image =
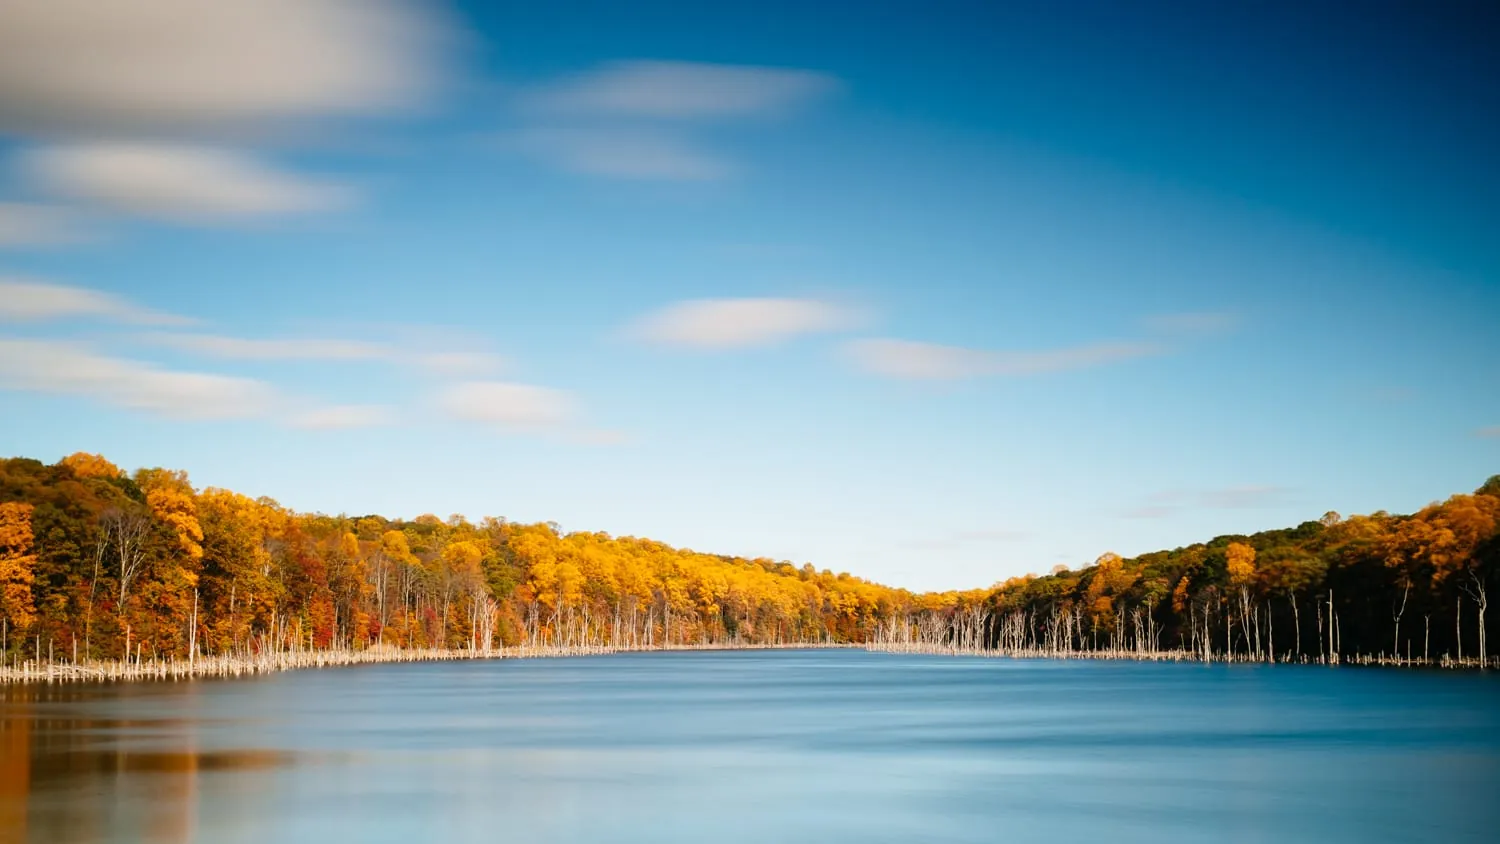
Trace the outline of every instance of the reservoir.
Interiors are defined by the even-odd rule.
[[[638,653],[574,658],[376,665],[292,672],[234,680],[0,687],[0,842],[75,842],[646,842],[900,842],[1490,842],[1500,831],[1500,676],[1482,673],[1325,667],[997,659],[809,650]]]

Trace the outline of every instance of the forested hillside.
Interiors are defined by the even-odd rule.
[[[6,658],[118,659],[130,652],[164,657],[296,649],[360,649],[376,645],[484,650],[509,645],[652,647],[689,644],[874,643],[888,646],[1067,654],[1087,651],[1147,655],[1175,652],[1206,658],[1325,660],[1362,654],[1423,658],[1486,657],[1487,594],[1500,561],[1500,478],[1413,515],[1326,516],[1293,528],[1237,537],[1126,559],[1107,553],[1091,566],[959,593],[915,594],[805,565],[696,553],[646,539],[560,531],[555,525],[423,516],[410,520],[295,513],[273,502],[214,488],[196,490],[183,472],[147,468],[128,475],[100,456],[77,453],[51,466],[24,457],[0,461],[0,626]]]
[[[1345,518],[1334,512],[1292,528],[1216,538],[1201,544],[1124,559],[1109,553],[1087,568],[1007,581],[990,594],[989,644],[1011,649],[1108,649],[1140,654],[1178,648],[1204,657],[1324,661],[1360,656],[1400,661],[1493,661],[1487,642],[1489,592],[1500,568],[1500,476],[1495,476],[1473,494],[1456,495],[1411,515],[1375,514]]]

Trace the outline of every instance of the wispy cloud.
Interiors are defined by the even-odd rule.
[[[276,391],[263,381],[213,374],[169,370],[138,361],[100,355],[81,345],[54,341],[0,338],[0,386],[15,390],[86,397],[115,406],[172,418],[205,420],[259,417],[270,411],[277,401]]]
[[[1203,311],[1205,312],[1188,312],[1156,315],[1148,317],[1143,321],[1146,328],[1156,333],[1180,335],[1216,335],[1230,332],[1240,324],[1240,318],[1235,313]]]
[[[780,113],[813,100],[838,88],[838,81],[826,75],[806,70],[669,61],[618,61],[563,81],[541,87],[526,98],[527,106],[553,114],[671,119],[737,117]]]
[[[504,358],[489,352],[424,348],[420,345],[401,345],[349,339],[303,338],[250,338],[200,333],[154,332],[135,336],[135,340],[143,344],[167,348],[201,356],[228,360],[273,362],[282,361],[379,362],[416,368],[442,377],[456,378],[492,374],[507,367]]]
[[[149,310],[130,303],[118,297],[98,291],[29,279],[0,277],[0,322],[21,322],[44,321],[71,318],[93,318],[133,324],[154,325],[179,325],[191,323],[189,318]]]
[[[523,131],[514,138],[515,147],[571,173],[615,178],[684,181],[700,181],[721,179],[731,174],[734,168],[729,162],[701,148],[690,140],[676,133],[637,127],[586,128],[582,127],[540,127]]]
[[[259,361],[274,361],[297,360],[303,361],[326,360],[338,361],[383,360],[392,356],[393,350],[380,344],[349,340],[307,339],[252,339],[206,334],[159,332],[141,335],[138,339],[145,343],[191,353],[225,359]]]
[[[264,216],[330,210],[348,205],[355,198],[352,189],[282,170],[253,151],[271,139],[295,139],[333,119],[413,108],[426,102],[445,76],[455,32],[435,7],[409,0],[257,0],[253,2],[200,2],[196,0],[133,0],[129,3],[56,1],[0,3],[0,132],[34,137],[41,145],[23,158],[22,167],[42,190],[91,207],[167,221],[221,224]]]
[[[366,114],[419,104],[440,78],[447,27],[428,6],[394,0],[258,0],[248,3],[202,2],[198,0],[133,0],[129,3],[51,1],[0,3],[0,130],[27,133],[79,132],[91,135],[177,132],[262,133],[282,128],[284,122],[341,114]]]
[[[708,349],[740,348],[772,345],[797,336],[843,330],[858,322],[858,314],[848,307],[812,299],[743,298],[691,300],[677,303],[642,318],[629,328],[628,334],[641,341],[658,344]]]
[[[452,418],[505,430],[521,432],[539,432],[559,429],[570,424],[576,415],[576,401],[570,392],[532,385],[491,381],[472,381],[451,385],[439,395],[439,407]]]
[[[330,405],[300,412],[291,416],[289,422],[294,427],[311,430],[340,430],[376,426],[389,424],[395,415],[390,407],[379,405]]]
[[[0,389],[79,397],[120,408],[173,419],[201,421],[263,419],[296,428],[315,430],[345,429],[389,424],[394,418],[393,409],[382,405],[319,404],[285,394],[269,383],[261,380],[205,372],[170,369],[142,361],[102,354],[83,344],[51,340],[0,338]]]
[[[56,246],[78,242],[87,239],[87,234],[74,215],[63,208],[43,204],[0,202],[0,248]]]
[[[1037,351],[993,351],[894,339],[864,339],[845,343],[844,352],[857,368],[876,375],[909,380],[953,380],[983,377],[1016,377],[1095,367],[1126,360],[1161,354],[1166,350],[1159,344],[1147,342],[1102,343]]]
[[[1476,436],[1483,438],[1500,438],[1500,425],[1481,428],[1475,432]]]
[[[509,363],[502,356],[487,352],[473,351],[436,351],[415,353],[411,358],[420,367],[435,374],[450,377],[469,377],[494,374],[507,368]]]
[[[807,70],[670,61],[636,61],[614,62],[571,77],[536,86],[517,97],[517,114],[522,127],[504,138],[505,145],[572,173],[619,179],[686,181],[719,180],[738,171],[737,164],[694,135],[693,129],[710,122],[781,116],[828,95],[840,86],[833,77]]]
[[[221,222],[247,218],[332,210],[352,203],[355,194],[347,188],[280,172],[248,155],[215,148],[168,145],[90,143],[37,149],[23,158],[23,169],[44,188],[69,199],[111,211],[180,222]]]

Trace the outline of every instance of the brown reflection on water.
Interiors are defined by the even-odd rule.
[[[27,709],[19,708],[13,711],[7,706],[5,713],[0,719],[0,840],[25,841],[27,828],[27,798],[30,788],[30,721]]]
[[[0,844],[81,842],[111,840],[194,841],[202,776],[227,771],[264,771],[294,765],[295,754],[265,749],[199,748],[198,723],[184,718],[114,717],[100,713],[133,696],[133,691],[120,687],[14,687],[0,689]]]

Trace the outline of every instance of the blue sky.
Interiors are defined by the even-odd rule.
[[[0,449],[52,461],[75,450],[100,451],[123,465],[184,467],[195,480],[323,512],[492,516],[653,538],[706,551],[784,558],[919,589],[982,586],[1009,576],[1312,519],[1325,512],[1411,511],[1500,471],[1500,196],[1497,14],[1484,4],[1268,3],[975,3],[457,4],[275,0],[205,10],[188,0],[139,0],[127,15],[66,3],[11,3],[0,15]]]

